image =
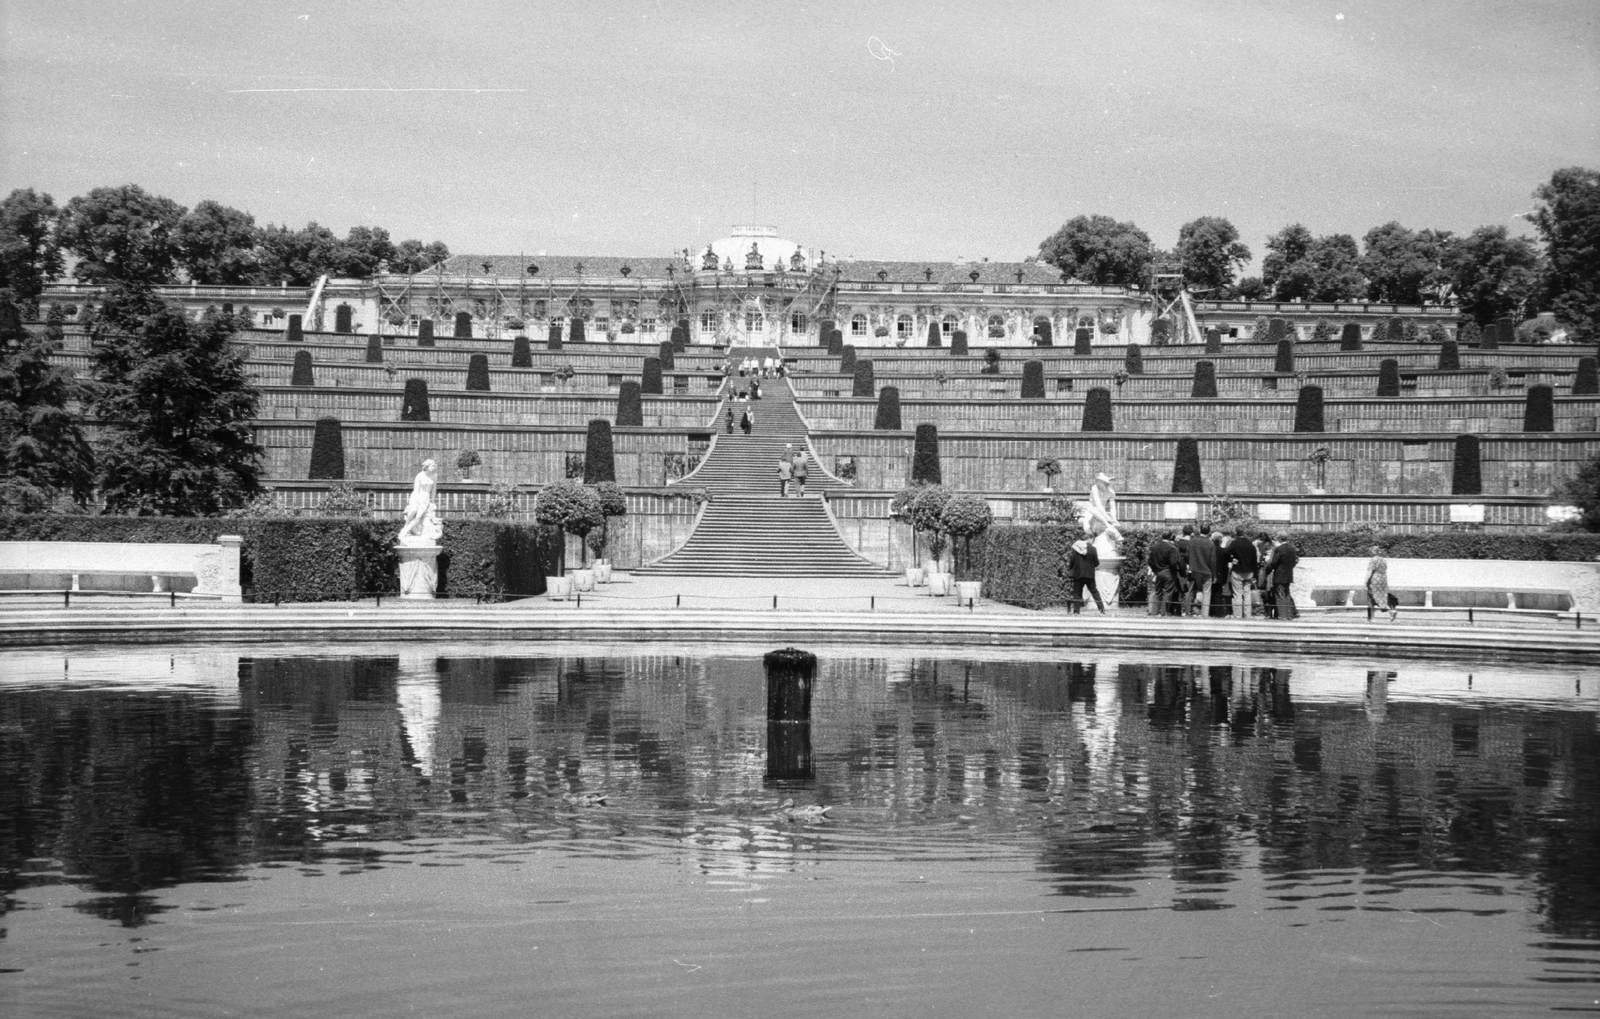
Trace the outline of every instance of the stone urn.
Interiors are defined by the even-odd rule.
[[[952,575],[944,573],[930,573],[927,578],[927,585],[931,596],[944,596],[950,593]]]
[[[612,579],[613,567],[609,561],[601,560],[597,560],[593,567],[597,584],[606,584],[610,583]]]
[[[595,570],[585,568],[574,571],[571,575],[571,581],[576,591],[581,592],[593,591],[595,584]]]
[[[399,544],[395,548],[399,562],[399,580],[402,599],[429,600],[436,598],[438,578],[437,558],[442,550],[441,546],[433,544],[419,545]]]
[[[981,581],[959,581],[955,584],[958,605],[973,605],[980,595],[982,583]]]
[[[923,585],[925,570],[919,567],[908,567],[905,571],[907,586],[914,588]]]
[[[551,600],[564,600],[569,596],[571,588],[570,578],[563,576],[546,576],[546,595]]]
[[[1095,537],[1094,544],[1099,560],[1095,578],[1096,588],[1107,605],[1115,608],[1118,604],[1118,595],[1121,569],[1124,558],[1117,550],[1115,543],[1103,532]]]

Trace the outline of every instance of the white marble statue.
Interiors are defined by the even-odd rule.
[[[1082,527],[1096,542],[1097,548],[1104,544],[1098,540],[1103,534],[1109,542],[1120,542],[1122,538],[1116,513],[1115,493],[1108,475],[1103,472],[1097,475],[1090,489],[1088,504],[1079,504],[1084,513],[1080,521]]]
[[[424,462],[414,481],[414,486],[404,513],[404,522],[397,536],[397,544],[404,546],[420,546],[437,544],[442,532],[434,501],[436,482],[434,475],[436,465],[434,460],[430,459]]]

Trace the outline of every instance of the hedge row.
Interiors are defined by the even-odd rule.
[[[991,526],[975,544],[972,556],[984,585],[984,596],[1009,604],[1035,609],[1069,604],[1070,582],[1066,574],[1067,555],[1073,543],[1084,535],[1080,527],[1069,525]]]
[[[395,521],[348,518],[202,519],[104,516],[0,515],[0,540],[153,543],[214,543],[221,534],[239,534],[243,539],[241,554],[246,600],[327,601],[377,593],[398,593],[398,561],[393,547],[398,526]],[[553,575],[563,546],[535,526],[484,520],[446,520],[439,563],[439,596],[461,598],[526,596],[544,593],[544,576]]]

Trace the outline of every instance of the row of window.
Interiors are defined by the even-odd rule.
[[[903,314],[897,317],[895,324],[896,339],[909,340],[914,338],[915,323],[912,316]],[[865,314],[855,314],[850,321],[851,337],[864,337],[869,335],[869,321]],[[1005,319],[999,315],[993,315],[988,318],[986,325],[989,336],[1005,336]],[[953,315],[945,315],[940,323],[941,334],[947,339],[959,326],[959,319]],[[1094,319],[1085,317],[1079,321],[1079,327],[1093,327]],[[1050,319],[1040,318],[1034,321],[1035,328],[1042,324],[1048,325]]]
[[[721,321],[721,314],[716,311],[706,311],[701,313],[699,323],[701,332],[707,334],[716,334]],[[765,316],[756,312],[746,312],[744,318],[745,331],[749,333],[765,333]],[[804,333],[807,327],[807,318],[805,314],[797,312],[790,315],[790,331],[794,334]]]

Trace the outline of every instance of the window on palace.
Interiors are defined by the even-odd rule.
[[[868,335],[868,322],[867,317],[863,314],[858,314],[851,317],[850,328],[852,337],[864,337]]]
[[[547,302],[544,300],[536,300],[533,304],[533,317],[538,318],[542,318],[546,317],[547,311]]]
[[[805,332],[807,327],[806,317],[804,313],[795,312],[791,314],[790,325],[790,331],[795,334],[801,334]]]
[[[656,319],[652,317],[647,317],[640,320],[639,330],[643,333],[652,333],[656,332]]]
[[[672,378],[672,387],[675,393],[680,393],[687,392],[689,385],[689,377],[686,375],[674,375]]]
[[[703,333],[715,333],[717,329],[717,314],[713,311],[705,311],[700,316],[700,328]]]
[[[956,317],[952,315],[946,315],[941,322],[941,332],[947,340],[958,327],[958,322]]]
[[[908,340],[912,337],[913,325],[913,319],[908,315],[899,315],[896,321],[896,338],[903,341]]]
[[[555,327],[564,327],[566,322],[565,318],[562,316],[557,316],[550,319],[550,324]]]
[[[1067,392],[1073,390],[1073,379],[1070,377],[1059,377],[1056,381],[1056,388],[1058,392]]]
[[[622,374],[607,374],[607,386],[610,388],[620,388],[623,378]]]
[[[601,333],[608,331],[610,320],[608,316],[597,316],[594,320],[594,328],[596,332]]]
[[[746,330],[753,333],[758,332],[764,332],[764,316],[758,313],[751,312],[746,314]]]

